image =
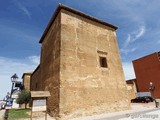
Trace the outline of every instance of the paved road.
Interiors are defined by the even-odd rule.
[[[0,120],[3,120],[3,115],[4,117],[5,110],[0,110]]]
[[[117,116],[113,117],[106,118],[100,119],[93,119],[96,120],[160,120],[160,116],[159,112],[160,114],[160,109],[155,109],[157,110],[152,110],[141,112],[134,113],[122,115]]]

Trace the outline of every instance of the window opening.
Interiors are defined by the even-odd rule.
[[[102,56],[99,57],[100,67],[108,68],[106,67],[108,67],[107,62],[107,61],[106,57],[100,57]]]

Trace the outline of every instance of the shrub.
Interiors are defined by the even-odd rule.
[[[25,110],[27,105],[31,100],[31,96],[30,92],[26,90],[22,90],[18,95],[18,97],[16,101],[18,104],[25,104]]]

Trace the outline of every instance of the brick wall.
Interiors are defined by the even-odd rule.
[[[136,77],[137,82],[137,86],[138,92],[149,92],[149,85],[151,81],[155,87],[155,91],[154,94],[156,98],[160,98],[160,92],[159,94],[160,88],[160,62],[158,57],[158,53],[154,53],[146,56],[133,61],[133,64]]]

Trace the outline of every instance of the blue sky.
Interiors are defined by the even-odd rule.
[[[120,0],[7,0],[5,1],[1,1],[0,8],[0,68],[0,78],[1,82],[0,87],[0,99],[2,99],[11,88],[11,83],[10,78],[15,72],[19,76],[19,80],[21,80],[22,74],[25,72],[30,72],[34,70],[39,63],[40,47],[39,40],[53,13],[58,4],[61,3],[95,17],[112,24],[118,26],[119,28],[116,32],[124,71],[126,80],[135,77],[133,70],[132,64],[132,60],[133,60],[160,50],[159,46],[160,44],[160,5],[160,1],[156,0]]]

